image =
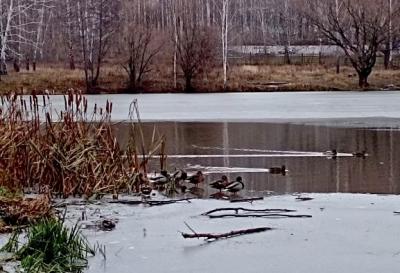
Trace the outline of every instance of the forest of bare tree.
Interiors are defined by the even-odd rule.
[[[379,57],[383,55],[385,68],[392,68],[392,61],[399,43],[397,39],[399,0],[127,0],[0,0],[0,75],[5,75],[11,71],[34,70],[40,65],[56,64],[71,70],[78,69],[84,71],[84,80],[88,90],[96,88],[102,75],[102,67],[112,64],[122,67],[126,75],[127,86],[132,89],[138,89],[146,77],[162,64],[170,69],[172,85],[176,88],[181,78],[185,91],[192,91],[192,80],[212,69],[219,68],[223,87],[227,88],[233,56],[231,48],[239,46],[281,46],[286,65],[291,63],[291,46],[331,45],[337,47],[348,62],[358,74],[360,87],[368,87],[368,78]]]

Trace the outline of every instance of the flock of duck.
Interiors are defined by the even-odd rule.
[[[165,190],[167,186],[173,184],[176,193],[183,193],[190,192],[194,193],[200,190],[198,185],[205,182],[205,176],[202,171],[198,171],[190,175],[183,170],[178,170],[173,173],[169,173],[165,170],[163,170],[158,174],[156,174],[148,179],[142,174],[139,174],[137,184],[140,188],[140,192],[144,195],[150,195],[153,189],[161,190]],[[241,176],[236,177],[236,180],[230,181],[226,175],[222,175],[220,179],[209,184],[210,187],[217,190],[218,192],[210,196],[215,197],[225,197],[224,193],[227,193],[235,195],[246,187]],[[268,169],[269,173],[274,174],[286,175],[287,170],[285,165],[278,167],[273,167]],[[194,186],[191,188],[187,188],[190,184]]]
[[[183,193],[190,191],[186,185],[187,183],[193,185],[196,189],[200,184],[205,182],[205,176],[202,171],[198,171],[192,175],[188,175],[188,173],[182,170],[179,170],[172,174],[168,173],[168,172],[164,170],[158,175],[156,175],[150,178],[150,183],[152,184],[152,188],[159,189],[163,189],[169,183],[174,183],[175,187]],[[235,194],[240,191],[244,189],[245,185],[244,185],[242,177],[238,176],[234,181],[229,181],[227,176],[223,175],[219,180],[210,183],[210,187],[216,189],[220,192],[224,191],[229,192]]]
[[[205,182],[205,177],[201,170],[190,175],[183,170],[178,170],[171,174],[167,170],[163,170],[158,174],[156,174],[148,179],[143,174],[139,174],[138,179],[138,183],[140,191],[143,195],[150,195],[153,189],[164,190],[168,184],[173,184],[176,192],[180,193],[176,190],[181,190],[181,193],[192,192],[197,189],[200,184]],[[231,193],[235,195],[246,187],[241,176],[236,177],[235,181],[230,181],[226,175],[222,175],[220,179],[208,184],[212,188],[219,191],[211,196],[216,197],[223,197],[225,193]],[[281,165],[283,166],[269,168],[268,172],[272,174],[277,174],[285,176],[287,172],[286,165]],[[334,149],[323,153],[323,154],[334,159],[340,154]],[[353,157],[364,158],[368,156],[367,151],[365,151],[351,153]],[[188,189],[187,184],[191,184],[195,187]]]

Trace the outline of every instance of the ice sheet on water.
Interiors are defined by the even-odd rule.
[[[128,207],[121,212],[122,217],[115,231],[101,234],[88,233],[91,242],[99,241],[107,246],[107,260],[104,264],[99,256],[91,260],[89,272],[116,272],[125,273],[136,272],[173,273],[228,272],[232,273],[281,272],[315,273],[358,272],[372,273],[379,272],[396,272],[400,263],[398,241],[394,238],[400,238],[400,217],[392,213],[400,208],[397,196],[362,195],[346,194],[308,194],[314,199],[307,202],[297,202],[294,196],[289,195],[268,197],[264,200],[241,206],[254,209],[277,208],[295,209],[300,214],[310,214],[314,217],[307,219],[210,219],[199,215],[206,211],[221,207],[233,207],[229,202],[210,200],[194,200],[190,203],[181,203],[154,208]],[[198,232],[225,232],[239,229],[266,226],[276,228],[274,231],[222,240],[211,244],[200,240],[184,240],[178,231],[190,232],[183,222],[187,223]],[[120,244],[110,244],[118,240]]]
[[[313,120],[326,119],[324,123],[337,123],[349,126],[362,126],[375,125],[379,127],[389,124],[399,126],[399,122],[393,120],[384,122],[380,121],[376,124],[365,119],[381,117],[388,118],[400,118],[400,92],[374,91],[376,92],[302,92],[288,93],[282,92],[260,93],[229,93],[207,94],[151,94],[121,95],[88,95],[89,109],[96,105],[104,105],[108,99],[114,104],[113,120],[127,120],[130,103],[135,99],[138,99],[142,119],[159,121],[163,120],[178,121],[237,121],[241,120],[252,121],[274,120],[278,121],[287,120],[302,122]],[[51,96],[53,109],[61,111],[65,105],[62,96]],[[356,119],[363,118],[360,124]]]

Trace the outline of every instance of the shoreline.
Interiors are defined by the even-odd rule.
[[[192,81],[196,90],[191,94],[213,94],[234,92],[241,93],[274,92],[333,91],[344,92],[351,90],[363,92],[374,90],[400,90],[400,78],[397,70],[385,70],[381,68],[376,68],[370,77],[370,86],[364,90],[359,88],[357,76],[353,68],[346,66],[342,67],[341,73],[337,74],[335,66],[317,65],[276,65],[254,64],[232,64],[229,71],[227,87],[224,89],[222,75],[219,67],[215,67],[205,71]],[[65,94],[69,89],[86,91],[83,71],[81,69],[69,70],[60,64],[40,64],[36,71],[22,71],[18,73],[10,71],[8,75],[2,76],[0,84],[0,93],[15,92],[22,94],[30,94],[34,92],[38,94],[48,93],[53,94]],[[102,68],[102,72],[98,85],[94,92],[100,94],[162,94],[166,93],[179,94],[185,94],[182,75],[178,74],[178,85],[174,87],[171,67],[167,63],[154,67],[154,71],[145,77],[140,88],[131,91],[127,87],[127,75],[117,64],[108,64]]]

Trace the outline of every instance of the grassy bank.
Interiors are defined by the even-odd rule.
[[[278,66],[258,65],[235,65],[230,67],[228,85],[226,91],[237,92],[283,91],[359,90],[357,75],[351,67],[341,67],[341,74],[336,74],[336,70],[333,66],[328,67],[312,64],[314,65],[282,65]],[[23,71],[19,73],[11,71],[8,76],[3,76],[0,85],[0,93],[6,93],[12,91],[28,94],[34,91],[38,93],[46,92],[59,94],[66,93],[69,88],[85,90],[84,72],[79,69],[72,71],[58,66],[42,65],[36,72],[30,71]],[[179,76],[178,87],[174,89],[172,68],[165,66],[158,66],[146,78],[140,91],[149,93],[168,92],[183,92],[183,79]],[[115,93],[132,92],[132,90],[126,90],[127,77],[123,69],[117,65],[106,65],[102,70],[100,82],[100,92],[109,93]],[[194,82],[197,92],[220,92],[224,91],[222,83],[222,71],[217,67],[209,71],[203,72]],[[378,67],[372,74],[369,81],[371,90],[380,90],[400,86],[400,73],[395,70],[385,70]]]

